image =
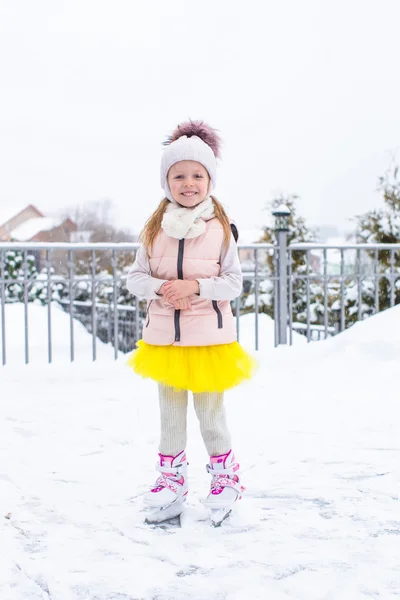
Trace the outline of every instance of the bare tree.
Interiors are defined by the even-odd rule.
[[[85,239],[89,242],[117,243],[128,242],[134,242],[138,240],[138,236],[128,229],[119,227],[115,225],[113,214],[114,210],[114,206],[111,200],[106,198],[101,200],[67,208],[62,211],[62,217],[71,219],[77,224],[78,232],[85,233]],[[111,257],[110,253],[102,252],[97,261],[96,270],[111,270]],[[86,252],[81,252],[76,256],[78,271],[87,271],[89,263],[91,259],[90,253]],[[132,253],[118,253],[118,268],[122,269],[127,265],[132,264]]]

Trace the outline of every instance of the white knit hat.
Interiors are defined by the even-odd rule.
[[[170,142],[166,146],[163,153],[161,162],[160,177],[161,185],[167,198],[172,202],[174,201],[168,184],[167,178],[169,170],[175,163],[185,160],[197,161],[205,167],[210,177],[208,196],[216,186],[216,154],[218,157],[219,147],[219,139],[215,132],[202,122],[191,122],[180,125],[174,134],[177,137],[182,131],[182,135]],[[204,136],[211,145],[207,143],[197,135],[194,134],[197,132]],[[190,135],[183,135],[187,130]]]

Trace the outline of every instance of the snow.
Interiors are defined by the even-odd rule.
[[[267,315],[261,312],[258,316],[259,348],[260,352],[269,354],[274,348],[274,333],[275,325],[273,320]],[[255,347],[255,334],[256,328],[255,313],[248,313],[240,317],[239,326],[239,335],[240,343],[251,352]],[[307,344],[307,338],[293,330],[292,335],[292,344]],[[289,327],[287,332],[288,340],[290,334]]]
[[[290,215],[291,213],[290,209],[284,204],[282,202],[276,209],[275,207],[272,213],[274,215]]]
[[[261,365],[254,380],[226,394],[226,406],[236,454],[240,457],[247,492],[235,516],[218,529],[210,528],[200,498],[205,496],[209,482],[204,467],[207,459],[192,406],[189,412],[189,499],[181,528],[155,529],[145,526],[141,495],[154,480],[159,426],[156,384],[136,377],[125,365],[126,356],[115,362],[105,356],[97,364],[83,358],[71,365],[67,362],[68,342],[62,323],[65,316],[60,310],[54,330],[60,360],[50,366],[37,361],[27,366],[14,362],[0,370],[0,598],[6,600],[251,600],[343,600],[392,599],[400,597],[400,564],[398,558],[400,534],[399,487],[400,440],[398,378],[400,347],[400,305],[358,324],[334,338],[315,343],[275,348],[264,342],[258,356]],[[21,313],[13,306],[8,314],[12,343],[21,356]],[[31,338],[43,338],[46,309],[35,306]],[[240,320],[244,346],[253,343],[252,322],[248,315]],[[92,344],[90,335],[76,325],[82,357]]]
[[[322,345],[318,345],[318,356],[330,358],[342,356],[345,361],[356,357],[355,367],[362,362],[366,367],[368,362],[387,365],[398,362],[400,355],[400,304],[390,309],[379,313],[365,320],[357,323],[339,335],[331,338]],[[383,390],[387,389],[385,382],[381,382]],[[311,352],[315,351],[314,347]]]
[[[16,228],[10,232],[10,237],[14,240],[22,242],[28,241],[30,240],[39,233],[43,231],[48,231],[54,228],[59,225],[59,220],[49,217],[38,217],[29,219]]]

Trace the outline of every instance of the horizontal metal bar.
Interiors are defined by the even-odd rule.
[[[52,243],[20,242],[0,242],[0,250],[30,250],[35,251],[44,250],[67,250],[78,251],[89,250],[93,251],[104,250],[118,250],[122,251],[127,250],[136,250],[142,245],[138,242],[124,243],[62,243],[56,242]],[[274,250],[274,244],[263,243],[256,243],[247,245],[238,244],[238,249],[257,249]]]
[[[49,243],[21,242],[0,242],[0,250],[70,250],[74,251],[91,250],[136,250],[142,245],[138,242],[124,243],[61,243],[57,242]],[[353,250],[359,249],[370,250],[400,250],[400,243],[386,244],[371,243],[347,244],[302,243],[298,243],[290,244],[287,248],[291,251],[324,249]],[[238,249],[259,249],[272,250],[275,248],[274,244],[263,243],[243,244],[238,243]]]
[[[136,310],[135,306],[127,305],[117,304],[117,309],[122,311],[131,312],[135,312]],[[92,307],[92,301],[73,301],[73,305],[77,306],[86,307]],[[108,310],[111,305],[112,308],[113,304],[111,301],[109,304],[96,302],[96,308]],[[68,299],[61,299],[54,302],[61,304],[69,305],[70,303]]]
[[[109,250],[113,249],[126,250],[135,250],[139,248],[141,244],[137,242],[127,243],[61,243],[57,242],[49,243],[23,242],[25,243],[17,242],[0,242],[0,250],[68,250],[72,251],[91,250]]]
[[[326,275],[322,273],[299,274],[293,273],[291,278],[294,280],[304,280],[304,281],[313,279],[317,280],[332,279],[338,279],[341,277],[340,273]],[[390,281],[391,277],[390,274],[380,273],[376,275],[373,273],[369,273],[361,276],[361,280],[369,280],[382,279],[386,278]],[[25,281],[33,283],[37,282],[37,279],[33,278],[23,279],[25,278],[17,278],[4,280],[5,286],[10,286],[19,283],[24,283]],[[96,282],[100,283],[111,282],[113,281],[112,276],[96,276]],[[52,284],[57,283],[64,283],[69,281],[69,276],[61,277],[52,277]],[[79,279],[74,277],[74,286],[81,282],[87,282],[92,280],[90,276],[82,276]],[[242,272],[243,278],[245,280],[255,280],[255,275],[247,272]],[[356,272],[344,275],[345,278],[351,280],[356,278],[357,276]],[[267,275],[265,278],[271,281],[278,279],[274,275],[264,274],[261,270],[260,274]],[[395,273],[393,277],[395,280],[400,278],[400,274]],[[121,281],[125,280],[126,276],[121,275]],[[0,282],[4,281],[0,276]],[[43,283],[45,280],[41,280]]]
[[[303,275],[293,274],[292,277],[295,280],[302,280],[306,281],[316,279],[314,280],[334,279],[339,280],[342,276],[340,273],[333,275],[326,275],[322,274],[305,274]],[[371,274],[362,275],[360,281],[369,281],[373,280],[386,279],[390,282],[390,275],[384,273],[377,275]],[[357,279],[357,274],[355,273],[342,275],[347,280],[351,280],[352,281]],[[398,276],[400,278],[400,272]]]
[[[381,250],[396,250],[400,251],[400,243],[387,244],[375,243],[346,244],[334,244],[336,245],[317,243],[302,243],[301,242],[288,245],[289,250],[304,250],[302,251],[317,249],[321,249],[358,250],[356,249],[372,250],[376,249]]]

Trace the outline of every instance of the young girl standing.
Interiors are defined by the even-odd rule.
[[[234,456],[224,408],[224,391],[251,377],[254,361],[237,342],[236,330],[230,302],[242,293],[242,276],[235,239],[236,228],[231,225],[223,207],[211,193],[216,185],[216,160],[219,156],[220,141],[215,131],[202,122],[189,121],[177,127],[166,143],[161,162],[161,185],[166,196],[146,223],[141,235],[142,244],[127,278],[127,287],[131,293],[148,301],[147,319],[143,328],[143,338],[129,361],[135,372],[158,382],[161,417],[161,435],[157,468],[161,474],[144,499],[146,504],[161,513],[154,520],[170,519],[172,506],[174,514],[179,514],[188,493],[186,447],[186,430],[188,391],[193,393],[194,406],[200,425],[201,433],[210,458],[207,468],[212,477],[211,488],[205,503],[225,516],[244,490],[239,477],[239,465]]]

